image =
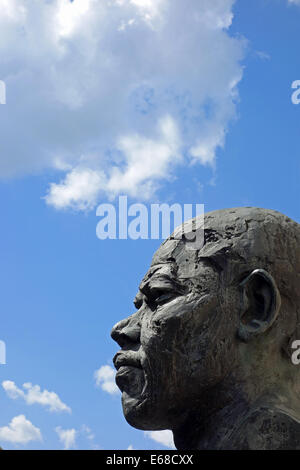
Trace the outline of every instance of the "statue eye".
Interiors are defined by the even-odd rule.
[[[161,295],[155,300],[157,304],[161,304],[167,302],[169,300],[170,300],[175,297],[175,293],[173,292],[169,292]]]
[[[170,300],[176,296],[176,292],[174,290],[166,289],[152,288],[154,289],[150,289],[150,294],[148,298],[149,301],[154,303],[158,305],[165,303]]]

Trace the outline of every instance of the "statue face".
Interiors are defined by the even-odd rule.
[[[236,329],[236,325],[228,297],[228,288],[226,297],[217,271],[208,260],[195,261],[195,252],[185,250],[183,243],[178,245],[174,253],[174,246],[171,241],[166,241],[155,254],[151,267],[141,283],[136,299],[137,312],[114,326],[111,337],[122,347],[113,360],[117,369],[116,382],[122,392],[122,400],[124,415],[131,425],[140,429],[161,429],[172,428],[173,424],[178,422],[183,413],[198,408],[202,398],[209,389],[221,381],[234,362],[233,340]]]

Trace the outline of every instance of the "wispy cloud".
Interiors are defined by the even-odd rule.
[[[116,394],[120,393],[120,392],[115,382],[115,371],[112,367],[108,365],[103,365],[105,366],[102,366],[94,372],[94,378],[97,386],[103,390],[104,391],[110,394]]]
[[[14,417],[11,421],[8,426],[0,427],[0,441],[4,441],[9,442],[15,444],[26,444],[32,441],[41,441],[42,437],[40,429],[36,427],[22,414],[21,415]]]
[[[68,450],[75,447],[76,443],[76,436],[77,432],[74,428],[68,429],[63,429],[59,426],[55,428],[55,430],[58,435],[60,442],[63,444],[64,450]]]
[[[7,380],[2,382],[2,386],[6,393],[8,397],[15,400],[21,398],[25,400],[26,404],[30,405],[34,404],[38,404],[47,408],[51,412],[66,412],[71,413],[71,408],[61,401],[58,395],[54,392],[50,392],[47,390],[42,391],[39,385],[33,385],[30,383],[25,383],[22,385],[23,389],[17,387],[17,385],[13,381]]]
[[[81,432],[85,435],[88,440],[90,441],[94,440],[95,437],[92,431],[88,426],[84,424],[81,428]]]
[[[256,52],[255,50],[255,55],[260,59],[264,61],[268,61],[271,60],[271,56],[267,53],[266,52],[257,50]]]

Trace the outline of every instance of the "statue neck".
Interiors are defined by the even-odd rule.
[[[226,442],[230,440],[230,435],[234,432],[237,425],[247,415],[249,408],[247,404],[243,400],[239,400],[234,403],[228,404],[217,410],[202,410],[196,410],[189,414],[183,424],[173,431],[175,444],[176,448],[182,450],[189,449],[212,450],[226,448]]]
[[[209,450],[231,450],[264,449],[268,450],[277,449],[300,449],[299,437],[300,433],[300,421],[296,420],[294,414],[276,404],[276,398],[269,396],[260,398],[253,403],[249,403],[238,394],[229,403],[223,402],[220,395],[220,407],[210,411],[201,409],[190,414],[181,426],[173,430],[175,446],[180,450],[190,449]]]

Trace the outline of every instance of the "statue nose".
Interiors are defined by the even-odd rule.
[[[124,347],[129,344],[138,343],[140,339],[140,324],[137,318],[130,317],[126,319],[119,322],[112,328],[111,335],[112,339],[118,343],[120,347]]]

